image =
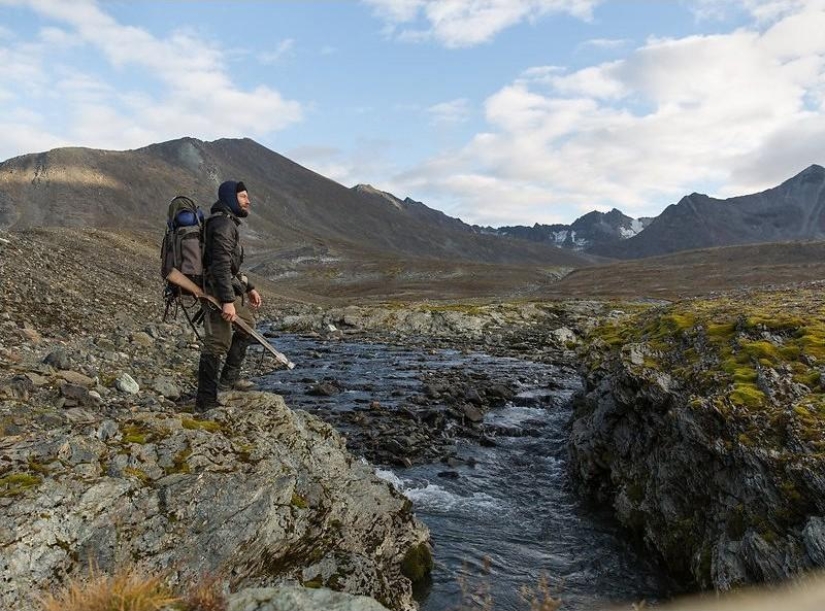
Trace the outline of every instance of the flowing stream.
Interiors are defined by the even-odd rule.
[[[619,529],[608,517],[580,504],[572,490],[566,463],[566,426],[571,414],[570,399],[581,383],[573,368],[485,355],[350,341],[328,341],[315,337],[279,336],[275,343],[299,366],[291,372],[279,370],[258,379],[265,388],[283,395],[290,406],[321,415],[359,409],[376,400],[389,409],[399,408],[421,389],[429,375],[456,370],[510,380],[518,390],[512,401],[485,414],[482,428],[489,433],[484,444],[472,439],[456,439],[457,462],[448,466],[441,462],[403,467],[379,465],[376,472],[401,490],[414,504],[416,515],[430,527],[436,562],[430,586],[420,594],[421,611],[444,611],[492,597],[496,611],[522,611],[530,608],[521,597],[522,588],[535,589],[542,579],[563,602],[562,609],[601,609],[617,602],[655,600],[665,596],[669,585],[659,570],[624,540]],[[343,390],[329,397],[309,393],[322,380],[336,380]]]

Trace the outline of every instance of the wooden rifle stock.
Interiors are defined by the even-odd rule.
[[[196,284],[181,272],[174,267],[171,272],[166,276],[166,280],[202,300],[206,301],[211,304],[219,310],[223,309],[221,303],[214,297],[206,293]],[[283,364],[289,369],[293,369],[295,366],[284,354],[276,350],[266,338],[241,319],[236,317],[233,323],[245,333],[252,337],[274,356],[279,362]]]

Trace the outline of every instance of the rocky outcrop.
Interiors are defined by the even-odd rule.
[[[278,588],[257,588],[243,590],[229,598],[227,611],[387,611],[384,606],[372,599],[362,596],[354,596],[323,589],[310,589],[294,587],[280,587]]]
[[[611,505],[620,522],[660,556],[672,573],[695,586],[728,589],[743,583],[780,580],[812,568],[825,566],[825,493],[821,367],[823,323],[821,299],[816,292],[787,294],[781,292],[685,303],[641,314],[593,334],[585,360],[586,387],[577,402],[570,438],[571,465],[582,491],[599,502]]]
[[[607,312],[606,305],[601,302],[583,301],[536,303],[534,302],[481,304],[420,302],[404,304],[353,305],[341,308],[291,308],[287,311],[273,313],[273,319],[269,326],[271,331],[361,333],[411,339],[426,337],[430,341],[442,337],[454,344],[463,340],[479,340],[489,343],[500,343],[503,338],[509,345],[519,340],[537,342],[562,351],[577,345],[583,335],[593,329]]]
[[[371,467],[347,454],[341,437],[328,425],[310,415],[289,410],[280,397],[270,394],[221,393],[222,407],[202,418],[191,415],[198,342],[182,318],[164,324],[153,251],[148,253],[140,241],[105,232],[46,230],[10,235],[0,243],[0,550],[0,609],[31,610],[40,589],[56,587],[92,562],[102,571],[132,567],[158,572],[184,585],[208,573],[222,575],[232,590],[290,582],[372,596],[394,609],[413,609],[410,576],[421,578],[430,563],[427,529],[414,518],[409,501],[373,475]]]
[[[224,398],[228,405],[198,420],[182,415],[136,411],[116,420],[83,408],[70,409],[73,425],[67,430],[61,427],[33,437],[24,434],[0,439],[0,456],[5,474],[0,480],[0,544],[4,551],[0,564],[0,606],[25,610],[34,593],[90,563],[107,572],[134,563],[155,572],[173,570],[176,579],[186,583],[206,574],[226,574],[233,588],[291,581],[371,596],[396,609],[413,609],[410,580],[401,572],[405,556],[427,546],[428,530],[413,518],[410,502],[377,477],[368,464],[351,459],[339,435],[326,424],[306,414],[290,411],[278,396],[265,393],[233,393]]]

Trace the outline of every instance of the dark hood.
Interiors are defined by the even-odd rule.
[[[241,210],[237,198],[236,190],[238,183],[237,181],[225,181],[219,186],[218,193],[218,201],[213,208],[219,204],[223,203],[236,216],[242,216]]]

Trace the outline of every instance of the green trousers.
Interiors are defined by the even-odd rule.
[[[208,308],[204,319],[205,335],[202,353],[222,358],[229,350],[232,340],[233,333],[242,332],[233,327],[232,323],[228,322],[221,317],[221,311]],[[255,320],[249,308],[245,306],[242,297],[236,297],[234,304],[237,316],[253,328],[255,327]]]

